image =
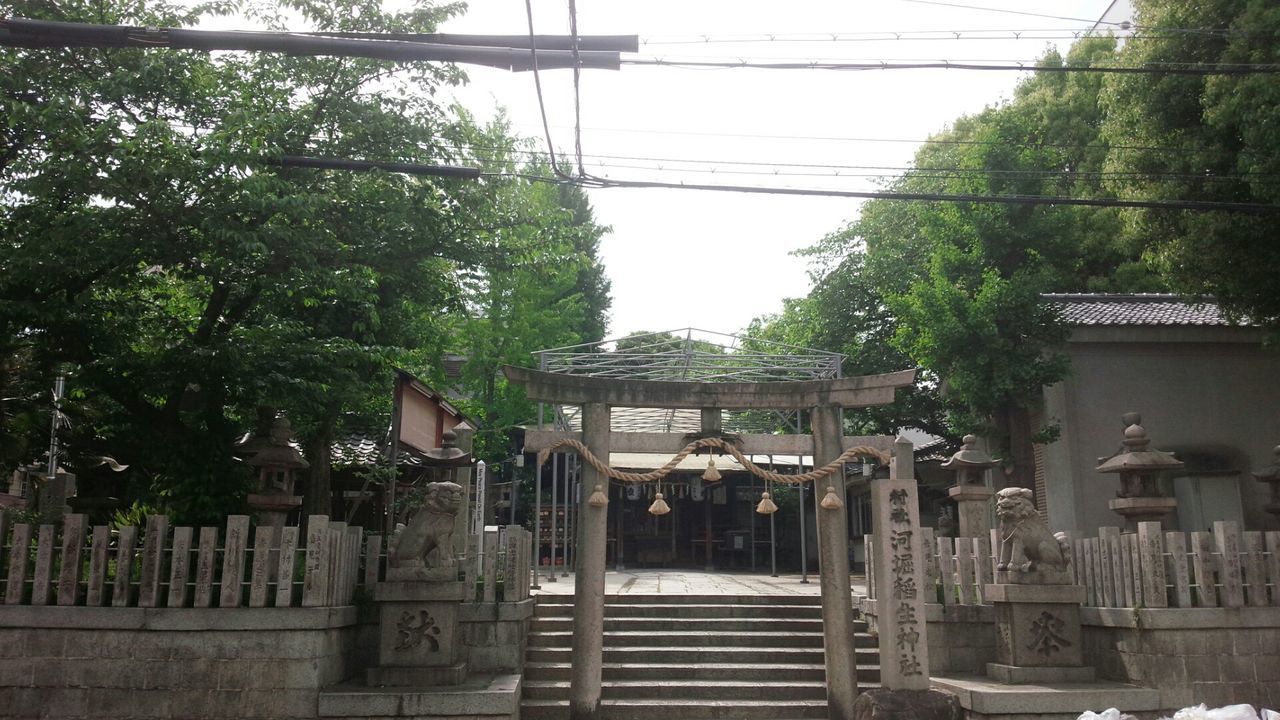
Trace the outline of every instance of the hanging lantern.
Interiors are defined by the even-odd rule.
[[[706,470],[701,476],[704,481],[711,482],[721,481],[722,477],[715,465],[714,455],[708,458],[708,465]]]
[[[827,486],[827,493],[820,503],[821,508],[832,510],[836,510],[844,507],[844,504],[836,494],[833,486]]]
[[[768,515],[774,513],[779,509],[773,501],[772,501],[770,493],[766,491],[761,493],[761,499],[756,508],[756,513]]]
[[[593,492],[588,499],[588,504],[593,507],[605,507],[608,503],[608,499],[603,490],[601,484],[596,484]]]
[[[648,510],[652,515],[659,516],[664,515],[670,512],[670,508],[666,502],[665,502],[663,493],[657,491],[654,502],[651,505]]]

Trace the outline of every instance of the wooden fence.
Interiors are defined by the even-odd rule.
[[[228,516],[224,531],[217,527],[170,527],[167,516],[149,516],[145,527],[86,526],[85,515],[66,515],[61,526],[16,524],[9,528],[5,516],[0,515],[0,582],[4,604],[160,608],[261,607],[318,607],[352,605],[359,587],[370,587],[384,576],[385,557],[384,538],[318,515],[309,517],[304,536],[298,527],[285,527],[278,534],[269,526],[252,527],[248,515]],[[511,601],[528,597],[529,533],[516,526],[487,534],[483,546],[488,553],[481,564],[482,574],[468,577],[478,589],[476,599]],[[510,568],[510,559],[523,557],[524,566]]]
[[[1163,532],[1159,523],[1140,523],[1137,533],[1122,533],[1118,527],[1100,527],[1097,537],[1068,539],[1072,550],[1074,581],[1086,587],[1086,607],[1162,608],[1280,606],[1280,532],[1242,531],[1236,522],[1214,522],[1213,532]],[[983,586],[993,581],[999,531],[993,530],[989,538],[936,538],[932,529],[924,528],[925,601],[953,605],[984,605]],[[875,599],[873,568],[868,564],[868,594]],[[874,536],[866,536],[867,558],[873,558]],[[1022,555],[1015,545],[1015,557]]]

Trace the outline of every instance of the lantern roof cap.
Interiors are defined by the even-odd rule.
[[[1114,473],[1140,471],[1159,471],[1177,469],[1184,467],[1184,463],[1176,459],[1172,453],[1149,449],[1150,440],[1144,427],[1140,424],[1141,416],[1136,413],[1127,413],[1122,419],[1128,424],[1125,429],[1121,452],[1102,461],[1095,470],[1099,473]]]
[[[962,449],[953,454],[949,459],[940,465],[945,469],[962,469],[966,468],[983,469],[988,469],[999,464],[999,461],[995,460],[986,452],[975,447],[977,439],[974,435],[968,434],[963,437],[962,441],[963,445]]]

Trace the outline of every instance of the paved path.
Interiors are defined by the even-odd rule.
[[[606,594],[739,595],[820,595],[820,585],[816,575],[810,574],[808,584],[802,583],[800,574],[773,577],[766,573],[724,572],[685,570],[642,569],[625,571],[610,571],[606,573]],[[574,590],[574,574],[570,572],[567,577],[557,575],[555,582],[548,581],[544,568],[540,578],[541,590],[534,590],[534,594],[572,594]],[[865,594],[865,580],[860,576],[851,576],[852,592]]]

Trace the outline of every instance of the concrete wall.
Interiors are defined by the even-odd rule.
[[[341,681],[351,671],[347,657],[354,643],[356,608],[166,609],[0,606],[0,717],[7,718],[315,718],[319,688]]]
[[[316,718],[320,691],[346,680],[361,681],[365,669],[377,663],[377,624],[359,623],[357,607],[161,609],[41,606],[0,606],[0,718],[113,718]],[[528,625],[533,609],[532,599],[516,603],[464,604],[460,610],[461,634],[474,673],[517,672],[523,667]]]
[[[1174,710],[1202,702],[1213,708],[1241,702],[1267,708],[1280,708],[1280,607],[1253,608],[1133,609],[1082,608],[1085,658],[1095,663],[1101,678],[1125,681],[1161,690],[1161,706]]]
[[[1239,474],[1204,478],[1204,510],[1193,522],[1238,519],[1249,529],[1280,529],[1276,519],[1262,511],[1270,490],[1248,473],[1272,462],[1272,449],[1280,439],[1280,353],[1263,350],[1257,330],[1234,328],[1172,327],[1076,328],[1067,349],[1072,364],[1070,377],[1045,391],[1044,419],[1062,424],[1062,438],[1046,447],[1047,497],[1051,528],[1088,533],[1101,526],[1122,525],[1121,520],[1106,507],[1119,485],[1115,476],[1094,473],[1098,457],[1116,453],[1122,439],[1121,414],[1132,411],[1140,412],[1154,448],[1184,453],[1202,451],[1229,457]],[[1180,527],[1175,520],[1167,529],[1202,530],[1207,527]],[[1179,482],[1181,492],[1186,495],[1190,483]],[[1184,525],[1194,520],[1184,513]]]

